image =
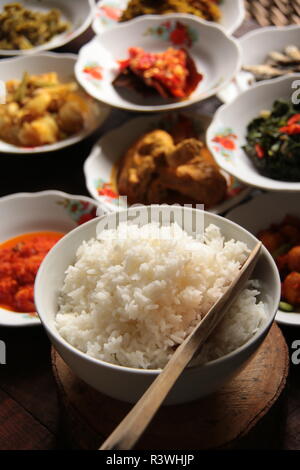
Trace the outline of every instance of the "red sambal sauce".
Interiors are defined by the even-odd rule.
[[[139,47],[132,47],[128,49],[130,59],[119,61],[121,71],[129,67],[136,74],[140,76],[144,79],[145,83],[158,89],[159,93],[163,96],[167,90],[171,96],[178,98],[186,98],[196,87],[203,76],[197,72],[194,62],[184,49],[180,49],[168,48],[165,52],[155,53],[147,52]]]
[[[8,310],[23,313],[35,314],[34,295],[34,284],[36,275],[40,265],[46,255],[50,250],[64,234],[57,232],[34,232],[19,236],[0,244],[0,306]]]

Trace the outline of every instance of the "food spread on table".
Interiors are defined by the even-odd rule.
[[[0,244],[0,307],[6,309],[16,312],[35,314],[34,297],[34,283],[37,272],[42,261],[49,251],[59,239],[63,237],[64,233],[50,232],[36,232],[21,235]]]
[[[288,312],[292,312],[300,308],[300,218],[291,215],[287,215],[284,220],[277,224],[272,224],[270,228],[260,231],[257,236],[271,253],[275,260],[281,276],[282,284],[282,301],[280,305],[281,310]]]
[[[176,350],[226,291],[244,264],[251,250],[241,239],[247,239],[247,233],[239,238],[240,228],[219,218],[203,230],[203,236],[190,236],[184,227],[170,221],[167,225],[150,222],[142,226],[129,222],[95,233],[94,238],[81,239],[60,280],[60,288],[55,293],[55,312],[51,320],[55,338],[54,344],[67,345],[70,358],[79,358],[78,376],[90,382],[87,364],[99,364],[112,374],[108,382],[125,367],[136,375],[164,368]],[[225,58],[230,66],[229,56],[206,51],[200,34],[191,27],[173,34],[171,23],[162,23],[156,28],[145,29],[122,58],[103,53],[103,64],[98,62],[99,56],[89,57],[76,76],[83,76],[87,84],[85,93],[71,75],[66,81],[45,62],[45,72],[37,74],[34,61],[5,82],[6,98],[0,105],[0,137],[6,148],[17,147],[19,152],[58,143],[81,133],[87,126],[93,112],[91,102],[109,79],[108,100],[119,95],[124,101],[115,105],[126,110],[126,96],[132,96],[133,107],[145,99],[145,111],[186,106],[189,102],[204,100],[226,81],[218,72],[226,73]],[[239,131],[226,124],[212,140],[214,147],[208,147],[189,119],[182,115],[173,123],[175,114],[171,112],[160,120],[161,124],[148,129],[129,145],[123,145],[121,157],[114,168],[114,179],[113,197],[127,196],[129,205],[203,204],[208,212],[229,198],[229,189],[234,177],[216,164],[214,150],[227,159],[228,167],[236,165],[235,152],[241,149]],[[246,143],[242,148],[256,169],[255,175],[290,183],[300,182],[300,105],[275,95],[271,109],[264,109],[243,128]],[[266,300],[269,294],[260,278],[266,276],[259,267],[257,273],[239,292],[226,315],[194,359],[192,366],[198,368],[217,359],[220,376],[225,355],[229,371],[233,357],[244,363],[250,340],[253,354],[274,318],[278,302],[271,307]],[[34,299],[34,288],[39,268],[56,243],[65,235],[61,231],[25,232],[0,244],[0,315],[25,316],[24,322],[37,315]],[[0,49],[4,51],[24,51],[24,57],[34,57],[34,49],[71,29],[71,24],[64,20],[63,10],[54,8],[44,12],[19,3],[8,3],[0,14]],[[287,217],[256,234],[275,259],[282,283],[280,310],[298,314],[300,310],[300,218],[287,213]],[[115,6],[106,9],[112,20],[123,22],[147,14],[186,13],[210,21],[219,22],[224,19],[221,12],[223,0],[130,0],[124,11],[115,12]],[[244,70],[252,73],[257,81],[279,77],[300,71],[300,49],[295,45],[289,45],[281,51],[271,51],[263,64],[244,65]],[[62,210],[67,210],[71,220],[91,223],[91,215],[61,201],[55,203]],[[278,301],[279,285],[277,272],[264,250],[265,262],[275,282],[274,292]],[[148,105],[152,96],[162,98],[163,105]],[[68,184],[75,181],[71,158]],[[81,148],[74,146],[73,158],[80,158]],[[159,47],[148,47],[146,36],[151,44],[160,39]],[[202,93],[202,80],[208,84],[208,90]],[[204,24],[221,34],[222,28]],[[17,219],[17,215],[8,213],[8,219]],[[229,228],[237,236],[227,237]],[[56,276],[55,262],[51,275]],[[127,25],[115,25],[122,29]],[[61,171],[58,160],[57,172]]]
[[[220,21],[222,15],[219,4],[221,4],[221,0],[167,0],[163,1],[157,0],[130,0],[127,7],[121,15],[120,21],[126,21],[141,15],[150,14],[186,13],[191,14],[209,21]]]
[[[129,58],[119,61],[120,66],[120,70],[113,82],[114,87],[125,87],[136,91],[146,96],[155,92],[164,98],[184,99],[190,96],[197,86],[203,77],[197,70],[194,61],[188,52],[184,49],[175,49],[171,47],[163,52],[155,53],[146,51],[140,47],[131,47],[128,51]]]
[[[17,146],[32,147],[55,143],[80,132],[84,128],[92,113],[87,97],[79,88],[76,82],[72,81],[63,84],[56,73],[52,72],[36,75],[31,75],[25,72],[21,80],[12,79],[6,83],[7,94],[6,103],[0,106],[0,138],[9,143]]]
[[[127,196],[129,204],[203,204],[208,211],[227,199],[231,177],[219,168],[203,140],[199,138],[188,119],[181,116],[174,128],[162,125],[148,130],[123,151],[115,172],[115,183],[116,194]],[[75,81],[61,81],[58,74],[53,71],[37,74],[25,69],[21,79],[12,79],[6,82],[6,103],[0,105],[0,137],[3,141],[18,147],[31,148],[54,144],[77,134],[85,128],[87,119],[91,111],[87,94],[83,93]],[[190,43],[184,48],[178,44],[166,47],[158,52],[153,48],[149,50],[138,44],[128,48],[128,56],[119,58],[117,75],[112,82],[116,90],[133,89],[143,97],[155,95],[174,102],[183,101],[190,97],[205,76],[198,70],[189,48],[194,45],[195,37],[192,26],[188,31]],[[300,181],[300,107],[277,98],[271,110],[263,110],[259,116],[251,121],[247,128],[245,151],[259,172],[271,178],[290,181]],[[28,49],[47,42],[55,35],[67,30],[71,25],[62,20],[62,13],[56,8],[43,13],[29,9],[18,3],[5,5],[0,17],[0,45],[4,48]],[[131,0],[121,16],[121,21],[150,13],[189,13],[211,21],[219,21],[221,17],[220,2],[213,0],[157,2],[153,0]],[[253,68],[258,80],[298,70],[300,51],[295,45],[289,45],[282,51],[271,52],[260,70]],[[163,36],[164,40],[170,40],[170,27],[163,23],[157,28],[145,29],[144,35]],[[235,136],[233,131],[214,140],[229,152],[234,150],[235,143],[231,141]],[[85,68],[94,72],[96,65],[90,62]],[[104,75],[101,68],[101,76],[97,77],[99,88]],[[171,112],[166,119],[170,123],[174,117]],[[95,75],[90,74],[87,79],[96,80]]]
[[[290,45],[285,47],[284,51],[271,51],[268,55],[264,63],[255,65],[244,65],[243,68],[246,71],[252,73],[257,81],[280,77],[291,73],[296,73],[300,72],[300,49],[294,45]]]
[[[45,44],[57,35],[67,31],[70,27],[69,23],[62,20],[61,13],[58,9],[54,8],[47,12],[43,12],[29,9],[24,6],[20,3],[11,3],[4,5],[3,10],[0,14],[0,49],[7,50],[27,50]]]
[[[262,114],[250,122],[247,128],[246,143],[244,150],[260,173],[274,179],[291,181],[300,181],[300,106],[283,100],[276,100],[271,110],[265,110],[260,113]]]

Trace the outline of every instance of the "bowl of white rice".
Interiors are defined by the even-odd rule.
[[[35,301],[40,318],[54,346],[64,360],[77,376],[100,392],[117,399],[133,403],[137,401],[168,361],[176,349],[231,283],[257,241],[255,237],[240,226],[219,216],[199,210],[180,206],[141,206],[103,216],[87,223],[74,230],[57,243],[44,260],[37,275],[35,286]],[[276,265],[264,246],[252,277],[214,332],[178,380],[166,400],[165,404],[176,404],[192,401],[213,392],[239,372],[258,349],[270,329],[280,300],[280,281]]]

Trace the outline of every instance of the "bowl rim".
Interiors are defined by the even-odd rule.
[[[288,24],[290,25],[280,26],[281,27],[275,26],[271,26],[259,27],[248,32],[239,38],[238,37],[238,42],[241,44],[242,48],[242,53],[243,55],[245,44],[243,43],[245,43],[252,39],[253,37],[258,36],[262,36],[269,33],[273,33],[282,35],[290,31],[299,30],[300,33],[300,24]]]
[[[27,50],[21,50],[17,49],[13,50],[0,49],[0,56],[4,57],[17,56],[21,57],[23,56],[27,57],[31,55],[37,54],[41,52],[59,48],[69,43],[78,37],[88,29],[91,24],[93,20],[95,5],[94,0],[88,0],[89,10],[82,24],[75,29],[68,35],[62,36],[60,40],[54,45],[49,45],[52,40],[47,42],[40,46],[37,46]]]
[[[103,103],[93,99],[94,100],[94,104],[101,112],[101,120],[100,117],[96,119],[96,124],[80,131],[80,132],[64,139],[53,144],[46,144],[33,147],[24,147],[11,144],[0,139],[0,158],[5,154],[17,155],[23,157],[35,154],[40,154],[42,155],[57,151],[69,147],[78,143],[90,136],[103,124],[108,117],[111,111],[111,107]],[[0,66],[7,64],[9,68],[10,63],[18,62],[25,62],[29,59],[37,61],[45,59],[57,61],[69,61],[73,62],[72,73],[74,76],[74,80],[76,80],[74,67],[78,58],[78,54],[72,53],[62,53],[46,51],[39,53],[33,54],[29,56],[20,56],[5,58],[0,61]],[[3,149],[1,145],[7,145],[7,148]],[[78,85],[82,88],[80,84]]]
[[[223,28],[228,35],[233,34],[243,22],[245,18],[246,10],[244,0],[237,0],[237,13],[236,20],[232,23],[231,27],[225,28],[225,26],[217,22],[211,21],[209,22],[215,23]],[[96,35],[102,34],[103,30],[98,29],[97,25],[97,18],[94,13],[92,23],[92,29]],[[100,0],[95,2],[95,9],[93,13],[100,7],[102,3],[106,3],[105,0]],[[116,25],[114,24],[110,27],[115,27]],[[161,16],[167,16],[166,15],[159,15]],[[174,12],[169,14],[175,14]],[[130,19],[126,22],[131,21]],[[118,20],[116,23],[119,24]],[[228,2],[230,0],[225,0]],[[180,14],[185,14],[184,12]],[[208,21],[203,19],[202,19],[204,21]],[[201,19],[200,17],[197,18]],[[147,15],[142,15],[145,16]]]
[[[223,27],[218,24],[198,18],[194,15],[181,13],[172,13],[164,15],[143,15],[132,19],[123,23],[119,23],[115,26],[102,32],[101,34],[97,34],[79,50],[78,57],[75,67],[75,75],[78,82],[85,90],[88,94],[100,102],[118,109],[122,109],[130,111],[147,112],[151,113],[165,111],[170,111],[186,107],[202,101],[214,96],[220,91],[227,86],[240,70],[242,63],[242,54],[241,47],[237,39],[230,35]],[[87,90],[85,80],[82,79],[80,66],[83,55],[90,46],[90,44],[99,42],[105,35],[110,34],[117,29],[120,30],[134,27],[135,24],[146,22],[158,22],[167,21],[172,19],[187,20],[196,25],[200,28],[205,27],[219,31],[223,36],[223,40],[227,40],[234,48],[237,56],[235,66],[230,76],[220,84],[205,92],[201,93],[200,97],[188,98],[182,101],[173,102],[168,104],[154,105],[137,105],[129,101],[124,103],[114,104],[103,98],[99,99],[97,92],[91,87]]]
[[[0,205],[6,203],[7,201],[26,198],[34,198],[46,196],[58,196],[65,197],[71,199],[77,199],[84,200],[91,203],[98,207],[99,207],[99,202],[91,197],[83,195],[76,195],[68,193],[64,191],[53,189],[49,189],[51,190],[47,190],[28,192],[21,192],[9,194],[4,196],[0,197]]]
[[[40,306],[42,295],[39,291],[39,284],[44,272],[47,261],[54,253],[76,233],[85,229],[89,226],[96,224],[105,217],[111,217],[113,213],[105,214],[98,218],[90,221],[76,228],[70,232],[54,246],[49,254],[44,258],[37,275],[34,290],[34,296],[37,312],[42,324],[51,340],[54,339],[57,343],[61,344],[72,354],[87,362],[91,362],[119,372],[121,373],[128,372],[150,376],[156,376],[160,373],[162,369],[141,369],[109,363],[100,359],[94,358],[74,347],[63,338],[58,331],[54,323],[51,327],[48,321],[44,319],[44,314],[40,313],[41,309]],[[192,366],[185,370],[192,372],[200,368],[206,369],[226,363],[253,345],[258,341],[259,337],[269,330],[274,320],[277,309],[274,309],[274,313],[268,318],[265,324],[260,327],[246,343],[226,355],[204,364]],[[267,258],[272,268],[274,276],[277,280],[273,297],[278,300],[278,305],[280,298],[280,279],[275,262],[266,248],[262,246],[262,251]],[[231,225],[248,235],[253,241],[257,241],[255,236],[242,227],[235,223],[218,215],[198,210],[209,217],[212,219],[211,223],[216,222],[220,219],[226,224]],[[189,212],[197,210],[192,208],[183,208]],[[121,212],[127,212],[131,210],[129,207]],[[159,205],[153,205],[150,207],[163,207]],[[131,209],[136,211],[136,208]]]
[[[256,83],[246,90],[240,93],[231,101],[220,106],[215,113],[206,133],[206,144],[213,155],[217,163],[221,168],[237,178],[243,183],[248,186],[274,192],[300,192],[300,182],[291,182],[264,177],[267,179],[274,182],[274,186],[264,186],[263,184],[256,183],[252,179],[239,174],[238,166],[235,167],[225,168],[223,164],[223,159],[219,159],[218,154],[214,149],[212,143],[212,139],[216,124],[221,122],[220,117],[225,109],[235,106],[238,101],[245,95],[255,94],[255,93],[258,88],[275,86],[280,82],[296,80],[300,81],[300,72],[299,72],[272,79],[260,81]],[[276,185],[277,181],[283,184],[283,187],[277,187]],[[259,174],[255,167],[253,167],[253,173]],[[298,185],[299,189],[292,185]],[[274,101],[277,99],[274,96]]]

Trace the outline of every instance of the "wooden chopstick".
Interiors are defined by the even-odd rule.
[[[182,344],[178,347],[165,367],[153,382],[140,399],[112,433],[101,446],[99,450],[129,450],[134,446],[152,419],[170,390],[184,369],[218,324],[231,306],[251,275],[258,259],[262,245],[260,241],[252,251],[236,277],[221,298],[216,302],[203,319],[198,324]]]

